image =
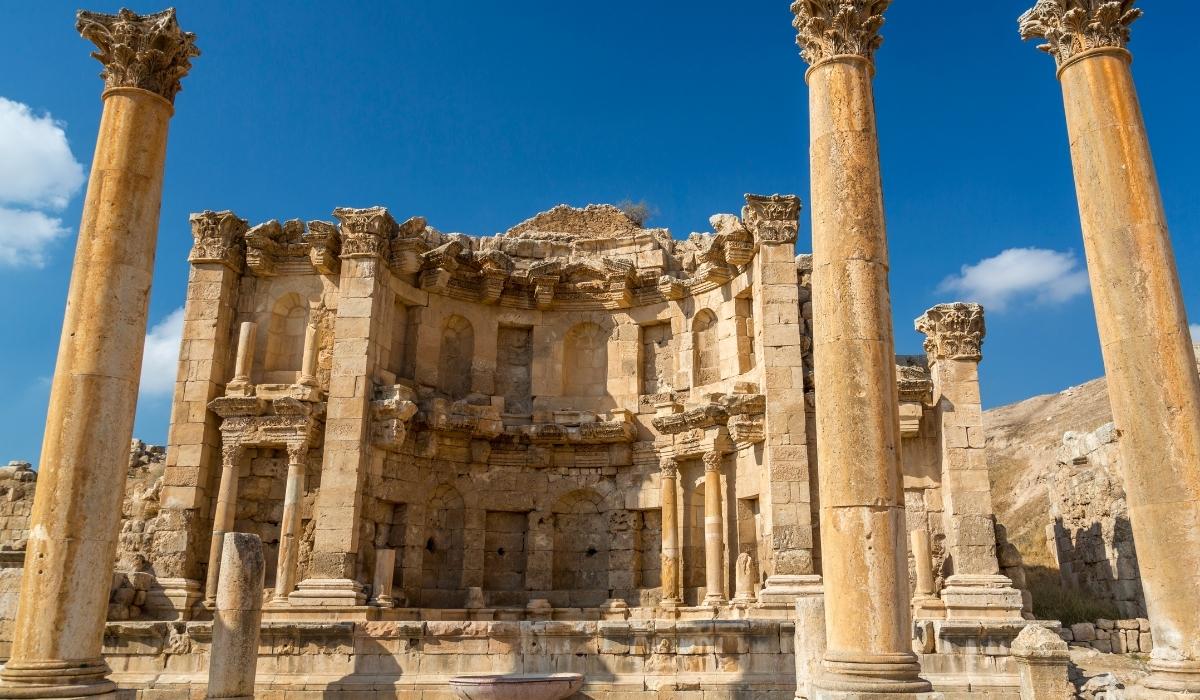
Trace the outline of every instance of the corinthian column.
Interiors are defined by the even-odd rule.
[[[813,233],[814,361],[822,552],[828,646],[816,687],[825,696],[859,693],[910,693],[930,690],[912,651],[903,500],[897,453],[900,441],[886,238],[872,87],[873,53],[882,41],[878,33],[889,0],[799,0],[792,5],[801,53],[808,63]]]
[[[1019,19],[1022,38],[1045,38],[1043,49],[1055,57],[1063,93],[1087,261],[1114,419],[1121,436],[1119,446],[1130,517],[1154,640],[1151,673],[1144,685],[1158,690],[1200,692],[1200,550],[1200,381],[1197,377],[1177,271],[1145,128],[1130,68],[1129,25],[1141,15],[1131,1],[1043,0]]]
[[[678,467],[674,459],[662,459],[660,466],[661,518],[661,570],[662,602],[665,607],[676,607],[682,603],[680,592],[680,554],[678,534],[678,516],[677,493]]]
[[[934,305],[915,321],[915,328],[926,336],[925,347],[932,375],[935,407],[940,429],[941,486],[945,506],[944,521],[951,573],[942,594],[947,616],[952,619],[1001,618],[1020,621],[1022,605],[1021,593],[1013,587],[1010,579],[1000,574],[996,553],[995,520],[986,455],[978,370],[985,331],[983,307],[979,303],[959,303]]]
[[[309,445],[305,442],[287,445],[288,467],[282,517],[274,599],[279,603],[286,603],[286,597],[291,593],[295,586],[301,534],[301,512],[300,508],[305,488],[305,471]]]
[[[194,35],[180,31],[173,9],[154,15],[78,13],[77,30],[99,47],[93,55],[104,65],[103,111],[82,217],[41,454],[42,466],[31,521],[12,655],[1,675],[0,697],[58,697],[110,695],[115,690],[100,652],[125,481],[124,474],[136,403],[156,241],[168,125],[175,96],[195,54]]]
[[[717,451],[704,452],[703,459],[705,473],[704,502],[705,572],[706,593],[703,603],[712,607],[726,603],[725,586],[724,547],[724,521],[722,514],[724,499],[721,470],[723,459],[722,454]]]

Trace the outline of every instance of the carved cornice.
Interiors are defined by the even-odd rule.
[[[879,31],[884,23],[883,14],[892,0],[796,0],[790,7],[795,16],[793,25],[797,31],[797,43],[806,62],[813,66],[835,56],[844,55],[856,55],[872,62],[875,50],[883,43]]]
[[[283,228],[277,220],[271,220],[255,226],[248,230],[245,235],[246,249],[246,266],[257,276],[269,276],[274,274],[276,258],[282,253],[283,249],[281,242],[284,237]]]
[[[915,329],[927,336],[923,346],[931,360],[951,359],[980,361],[981,357],[982,343],[986,333],[983,307],[976,303],[957,302],[934,306],[914,321]]]
[[[911,365],[897,365],[897,383],[899,396],[902,403],[923,403],[930,399],[933,386],[931,375],[927,367]]]
[[[337,227],[329,222],[315,220],[308,223],[308,229],[303,238],[304,242],[308,244],[310,261],[315,269],[322,274],[335,275],[339,272],[340,265],[339,256],[341,242]]]
[[[332,214],[341,222],[341,259],[362,258],[379,258],[387,255],[389,243],[399,230],[399,226],[386,208],[382,207],[360,208],[336,208]]]
[[[235,271],[240,271],[244,262],[244,237],[248,229],[247,221],[238,217],[231,211],[205,211],[190,216],[190,221],[194,243],[189,255],[189,261],[194,264],[203,263],[217,263],[225,265]]]
[[[133,87],[153,92],[173,103],[176,95],[181,89],[181,79],[191,70],[190,58],[200,55],[193,33],[180,31],[174,8],[156,13],[141,16],[123,8],[115,15],[86,11],[77,12],[76,30],[99,48],[91,54],[104,66],[101,76],[105,81],[106,89],[121,87]]]
[[[794,195],[765,195],[745,194],[746,204],[741,212],[744,225],[751,230],[760,243],[777,244],[789,244],[795,242],[798,234],[798,220],[802,205],[800,199]]]
[[[418,411],[415,394],[410,388],[402,385],[376,387],[371,406],[371,439],[373,445],[390,452],[399,452],[407,436],[410,421]]]
[[[1135,0],[1039,0],[1035,6],[1020,17],[1018,22],[1021,39],[1041,38],[1047,42],[1037,48],[1054,56],[1060,67],[1079,53],[1098,48],[1126,48],[1130,38],[1130,25],[1142,16],[1142,10],[1133,7]]]

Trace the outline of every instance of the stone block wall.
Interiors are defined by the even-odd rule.
[[[1129,653],[1150,654],[1153,650],[1153,642],[1148,619],[1143,618],[1116,620],[1100,619],[1093,622],[1078,623],[1058,630],[1060,637],[1071,645],[1091,648],[1104,653],[1125,654]]]

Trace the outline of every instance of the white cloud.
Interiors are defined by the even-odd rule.
[[[1012,248],[972,265],[964,265],[959,274],[948,277],[938,286],[938,292],[959,294],[967,301],[976,301],[993,311],[1002,311],[1012,302],[1018,300],[1031,300],[1035,303],[1048,304],[1063,303],[1087,292],[1089,285],[1086,271],[1074,253],[1035,248]]]
[[[145,396],[169,396],[174,391],[184,320],[184,308],[178,308],[153,326],[146,335],[143,357],[140,384],[140,395]]]
[[[1192,324],[1188,327],[1190,328],[1191,337],[1194,343],[1200,344],[1200,324]]]
[[[57,239],[66,236],[70,231],[63,226],[61,219],[47,215],[37,211],[27,211],[0,207],[0,266],[15,266],[26,263],[41,268],[45,263],[45,252],[48,245]]]
[[[27,105],[0,97],[0,195],[0,265],[13,266],[27,263],[39,267],[45,264],[45,251],[51,243],[69,232],[60,219],[51,215],[63,209],[84,183],[84,169],[71,152],[63,125],[47,114],[38,115]]]

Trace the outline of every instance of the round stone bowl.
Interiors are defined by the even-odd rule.
[[[449,684],[459,700],[563,700],[575,693],[581,688],[584,679],[582,675],[577,673],[555,673],[551,674],[502,674],[458,676],[450,679]]]

